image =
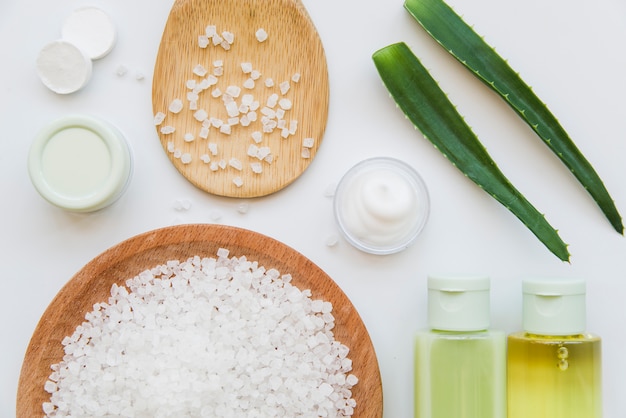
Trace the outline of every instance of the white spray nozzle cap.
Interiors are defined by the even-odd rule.
[[[523,327],[526,332],[541,335],[552,335],[556,336],[575,335],[583,333],[586,327],[586,311],[585,298],[586,290],[585,281],[581,279],[558,279],[554,278],[548,279],[527,279],[523,281]]]
[[[490,322],[490,281],[488,277],[480,276],[467,276],[463,277],[447,276],[428,276],[428,319],[430,328],[437,330],[450,331],[477,331],[489,328]]]

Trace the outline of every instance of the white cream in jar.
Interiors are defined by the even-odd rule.
[[[345,238],[358,249],[375,254],[390,254],[403,250],[413,242],[425,225],[429,210],[429,198],[425,184],[417,172],[404,162],[392,158],[379,157],[365,160],[351,168],[341,180],[335,193],[334,206],[336,220]]]
[[[89,116],[73,115],[56,120],[41,131],[31,146],[28,164],[31,181],[40,195],[50,203],[72,212],[92,212],[110,205],[120,197],[128,186],[132,173],[132,157],[130,149],[121,132],[107,122]]]

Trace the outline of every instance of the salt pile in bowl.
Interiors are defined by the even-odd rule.
[[[349,349],[333,337],[334,319],[330,302],[312,299],[310,290],[302,291],[290,283],[291,277],[244,258],[229,258],[228,250],[219,249],[216,258],[193,257],[185,261],[169,261],[128,280],[125,287],[113,285],[108,303],[96,303],[72,335],[63,340],[65,355],[60,363],[52,365],[53,372],[44,386],[51,399],[42,406],[47,417],[337,417],[351,416],[356,405],[351,392],[358,379],[350,373],[353,362],[347,357]]]

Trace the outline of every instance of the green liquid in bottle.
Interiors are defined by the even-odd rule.
[[[503,333],[496,331],[485,331],[461,333],[455,332],[431,331],[418,334],[416,343],[415,364],[415,418],[504,418],[506,414],[505,400],[506,396],[506,376],[505,345],[506,339]]]
[[[602,414],[601,383],[601,338],[589,334],[567,337],[540,336],[519,332],[508,336],[508,357],[507,361],[508,383],[508,418],[600,418]]]

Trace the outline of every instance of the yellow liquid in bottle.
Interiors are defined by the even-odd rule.
[[[587,334],[568,337],[556,337],[538,336],[521,332],[510,335],[508,339],[507,371],[508,377],[508,418],[602,418],[601,380],[601,341],[599,337]]]

